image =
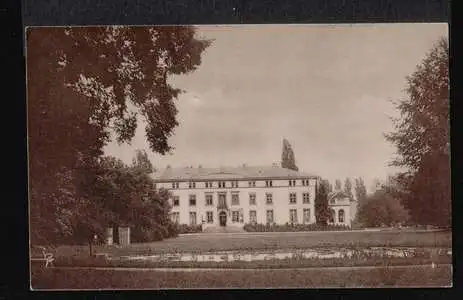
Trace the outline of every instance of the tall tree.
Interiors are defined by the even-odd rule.
[[[347,177],[345,180],[344,185],[344,191],[349,197],[351,200],[353,197],[352,188],[352,184],[351,179]]]
[[[335,182],[335,189],[336,191],[340,191],[342,188],[342,184],[340,179],[336,179]]]
[[[146,136],[152,151],[163,154],[171,150],[168,140],[177,124],[174,100],[181,91],[168,84],[168,76],[192,72],[201,64],[201,55],[210,42],[196,38],[194,27],[186,26],[164,27],[132,27],[110,26],[106,27],[52,27],[29,28],[26,33],[29,156],[31,199],[31,217],[39,223],[53,223],[61,213],[59,205],[55,205],[62,191],[60,180],[67,172],[74,173],[68,176],[75,187],[72,198],[80,198],[85,204],[87,196],[79,186],[94,181],[91,174],[96,168],[98,157],[103,154],[102,148],[111,140],[111,131],[119,143],[130,141],[134,135],[139,115],[146,121]],[[44,235],[34,230],[47,227],[33,225],[31,229],[32,237]]]
[[[387,140],[394,144],[397,149],[397,156],[391,164],[408,170],[398,176],[406,190],[402,196],[404,204],[410,211],[412,220],[417,223],[449,226],[451,222],[450,162],[449,115],[449,78],[448,74],[449,56],[448,40],[442,37],[434,46],[411,75],[407,77],[406,98],[395,103],[402,116],[394,120],[395,131],[385,135]]]
[[[148,155],[145,150],[136,149],[135,157],[132,160],[132,166],[133,168],[137,168],[144,171],[148,173],[150,173],[154,172],[154,168],[150,160],[149,159]]]
[[[360,177],[355,179],[355,195],[358,202],[359,203],[365,200],[367,193],[366,187],[362,178]]]
[[[328,196],[329,182],[326,180],[320,180],[316,187],[317,188],[316,193],[315,201],[314,205],[315,209],[316,223],[323,226],[326,226],[330,215],[328,214],[330,213],[328,207]]]
[[[282,155],[281,166],[284,168],[292,169],[293,170],[298,171],[298,167],[296,165],[294,152],[291,145],[287,139],[283,139],[283,144]]]

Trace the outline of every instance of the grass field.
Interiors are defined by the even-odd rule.
[[[46,269],[32,270],[32,289],[177,289],[214,288],[298,288],[381,287],[447,287],[452,285],[452,273],[451,266],[440,266],[434,269],[423,266],[365,269],[331,269],[321,270],[299,269],[289,270],[285,269],[261,270],[242,270],[182,272],[143,271],[109,270],[70,270]]]
[[[335,232],[299,232],[275,233],[218,234],[186,235],[153,243],[133,244],[127,247],[105,246],[96,246],[94,251],[108,253],[113,256],[132,255],[144,255],[179,252],[190,252],[197,253],[209,251],[242,250],[304,249],[318,247],[373,247],[378,246],[423,247],[444,247],[451,248],[452,240],[450,231],[431,232],[427,231],[397,231],[371,232],[357,231]],[[88,256],[88,246],[59,246],[54,251],[56,257]]]

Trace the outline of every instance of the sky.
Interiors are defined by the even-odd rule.
[[[383,138],[383,133],[394,130],[390,117],[399,116],[391,101],[405,98],[406,76],[413,72],[439,37],[448,35],[447,24],[395,24],[320,25],[276,25],[198,26],[198,37],[213,39],[213,44],[203,53],[202,64],[191,74],[169,78],[171,84],[186,91],[176,99],[179,124],[169,141],[174,148],[171,154],[161,156],[150,151],[145,135],[142,120],[130,145],[112,142],[105,149],[105,154],[115,156],[130,164],[136,149],[145,149],[156,168],[194,166],[209,167],[251,165],[268,165],[281,162],[282,138],[288,139],[294,150],[297,165],[301,171],[318,175],[330,180],[361,177],[366,181],[368,190],[375,179],[382,179],[396,170],[387,165],[395,155],[395,148]]]

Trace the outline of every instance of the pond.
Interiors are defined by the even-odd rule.
[[[208,252],[199,254],[195,253],[183,253],[134,256],[123,256],[117,259],[127,260],[160,262],[165,261],[176,261],[189,262],[187,261],[202,262],[208,261],[215,262],[240,261],[261,261],[279,259],[277,260],[290,259],[329,259],[342,258],[347,259],[380,257],[383,258],[394,258],[423,257],[439,255],[437,256],[452,256],[452,251],[448,249],[438,248],[401,248],[369,247],[371,248],[353,249],[346,248],[330,249],[324,249],[320,248],[316,249],[269,251],[228,251]]]

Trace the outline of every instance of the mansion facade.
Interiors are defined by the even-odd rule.
[[[203,230],[208,227],[227,226],[242,227],[247,223],[274,224],[305,224],[316,223],[314,206],[316,187],[320,180],[318,176],[283,168],[275,164],[272,166],[256,167],[244,165],[240,167],[204,168],[200,167],[174,168],[168,167],[162,171],[153,174],[157,188],[163,188],[170,191],[171,219],[179,224],[202,225]],[[332,194],[329,203],[333,210],[332,223],[349,226],[351,225],[351,202],[343,200],[337,204],[338,195]]]

